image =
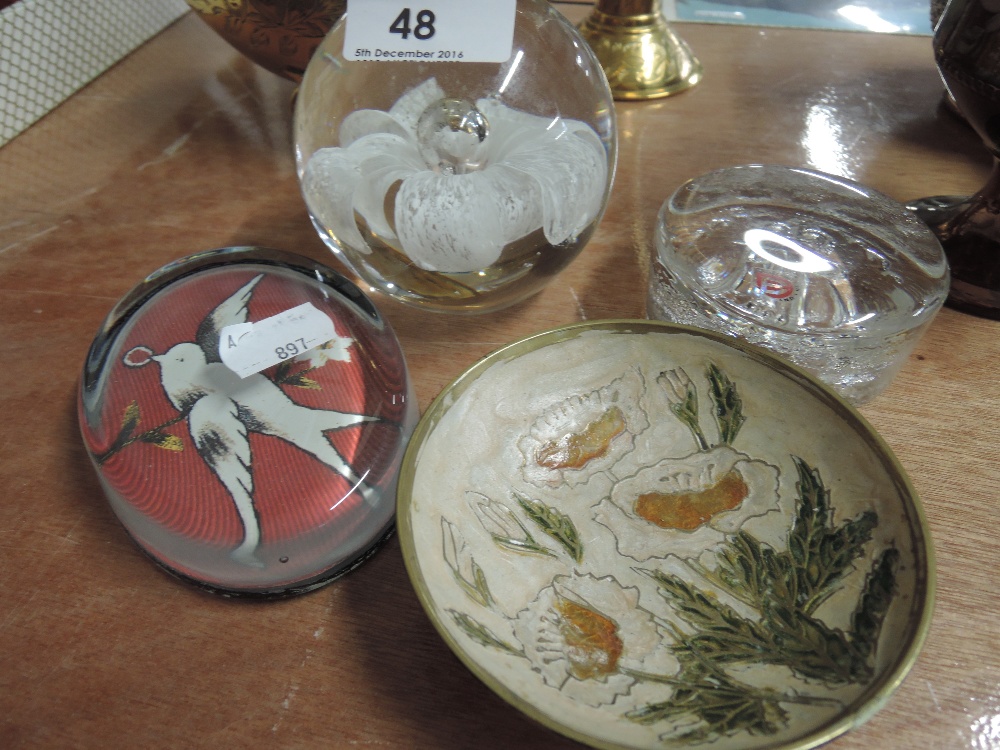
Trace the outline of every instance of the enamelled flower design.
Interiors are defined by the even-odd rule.
[[[532,425],[528,433],[519,441],[518,446],[524,460],[522,472],[526,480],[538,486],[578,485],[587,481],[598,472],[608,470],[633,449],[635,437],[650,425],[640,402],[644,389],[644,381],[638,370],[632,369],[604,387],[581,396],[575,395],[547,409]]]
[[[608,179],[608,154],[597,133],[588,124],[568,118],[538,116],[508,107],[496,98],[480,99],[474,104],[450,98],[433,77],[403,95],[389,110],[358,110],[345,117],[340,129],[340,146],[319,149],[306,163],[302,182],[305,199],[314,217],[342,243],[363,254],[370,251],[355,216],[360,216],[371,233],[401,250],[420,269],[450,273],[479,272],[497,261],[506,246],[541,229],[548,244],[557,245],[576,239],[600,214]]]
[[[691,560],[725,540],[725,535],[738,531],[748,519],[778,510],[778,468],[724,446],[678,459],[666,459],[616,483],[610,495],[596,507],[596,519],[612,531],[616,538],[619,552],[639,561],[673,555]]]
[[[573,574],[556,577],[513,621],[514,631],[534,669],[541,674],[545,683],[573,699],[591,706],[612,704],[618,696],[628,694],[640,674],[670,675],[677,672],[680,665],[667,647],[651,613],[639,607],[639,590],[632,587],[622,587],[613,577],[597,578],[590,575]]]
[[[553,555],[551,551],[537,542],[525,525],[511,508],[503,503],[476,492],[470,492],[467,496],[471,507],[485,530],[499,547],[522,553]]]

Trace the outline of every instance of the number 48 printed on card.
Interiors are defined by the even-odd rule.
[[[420,40],[427,40],[434,36],[435,30],[434,24],[436,17],[433,11],[426,9],[418,11],[416,15],[416,28],[411,28],[411,8],[405,7],[389,28],[390,33],[399,34],[401,39],[408,39],[411,32]]]

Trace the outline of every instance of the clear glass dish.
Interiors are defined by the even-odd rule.
[[[949,289],[949,268],[940,244],[928,228],[901,204],[884,195],[849,180],[811,170],[774,165],[745,165],[709,172],[686,182],[663,205],[658,218],[649,282],[647,316],[710,329],[771,349],[819,377],[856,405],[872,399],[887,387],[943,304]]]

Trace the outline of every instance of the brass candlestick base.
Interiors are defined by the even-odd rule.
[[[593,50],[605,71],[614,97],[623,100],[641,100],[668,96],[686,90],[701,80],[702,67],[685,42],[678,37],[667,23],[659,6],[659,0],[599,0],[594,11],[580,26],[581,33]]]

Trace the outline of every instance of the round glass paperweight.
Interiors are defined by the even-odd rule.
[[[852,181],[812,170],[774,165],[744,165],[711,172],[686,182],[665,202],[658,217],[647,301],[647,317],[714,330],[775,351],[821,379],[854,404],[868,402],[888,386],[948,296],[949,268],[940,244],[929,228],[893,199]]]
[[[235,247],[191,255],[154,272],[123,298],[109,314],[88,353],[80,383],[78,410],[83,440],[111,508],[137,545],[166,571],[204,589],[230,596],[281,597],[313,590],[354,568],[372,554],[393,529],[398,466],[419,414],[402,352],[391,328],[364,294],[343,276],[305,257],[263,248]]]
[[[502,63],[468,61],[464,59],[420,60],[346,59],[344,47],[350,13],[333,28],[307,67],[296,101],[294,129],[298,172],[305,202],[322,240],[367,285],[409,305],[440,311],[477,314],[507,307],[538,292],[583,250],[603,215],[613,180],[617,146],[613,100],[602,67],[575,28],[543,0],[517,0],[510,56]]]

